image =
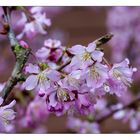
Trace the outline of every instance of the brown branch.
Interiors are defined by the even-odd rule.
[[[22,76],[22,70],[27,60],[30,53],[30,49],[26,49],[21,46],[20,45],[17,40],[15,36],[14,32],[11,25],[10,16],[10,7],[3,7],[4,14],[4,18],[5,22],[9,25],[8,35],[8,39],[9,39],[12,50],[15,56],[16,62],[11,75],[5,85],[0,95],[1,96],[5,99],[7,98],[7,97],[10,93],[13,88],[20,80]]]
[[[140,96],[138,96],[138,97],[126,105],[125,104],[122,108],[118,109],[112,111],[106,115],[96,120],[93,121],[100,123],[101,123],[109,118],[114,114],[119,111],[129,108],[137,108],[139,104],[140,100]]]

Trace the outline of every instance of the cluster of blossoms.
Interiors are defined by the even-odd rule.
[[[111,111],[111,109],[107,107],[107,101],[104,97],[110,94],[115,94],[119,99],[119,97],[123,98],[125,93],[127,93],[127,88],[131,86],[133,73],[137,71],[137,69],[130,66],[129,59],[127,58],[122,61],[121,58],[118,63],[110,64],[104,57],[104,53],[98,47],[96,41],[90,43],[86,46],[80,45],[76,45],[69,47],[63,46],[60,40],[51,39],[51,38],[44,41],[44,45],[34,53],[35,58],[35,62],[29,63],[24,67],[24,74],[27,76],[25,81],[21,84],[17,85],[21,92],[27,91],[31,94],[33,94],[33,98],[32,101],[26,102],[26,105],[16,104],[17,117],[15,112],[11,109],[15,104],[15,100],[8,105],[3,105],[3,100],[0,96],[0,132],[20,132],[15,129],[30,129],[34,133],[47,133],[46,125],[46,121],[51,112],[58,116],[68,113],[68,117],[67,126],[71,129],[78,133],[100,133],[99,126],[98,122],[90,122],[84,119],[84,121],[74,117],[75,114],[86,115],[92,114],[94,117],[99,118],[104,115]],[[31,38],[38,34],[45,35],[47,34],[46,27],[51,26],[51,20],[46,17],[46,13],[44,7],[33,7],[28,10],[23,8],[22,9],[22,14],[21,18],[18,22],[17,26],[21,26],[24,28],[21,32],[17,37],[17,39],[21,40],[25,35],[27,38]],[[135,113],[136,110],[132,110],[131,113],[127,110],[122,110],[122,114],[118,112],[114,115],[114,119],[123,118],[124,120],[130,120],[131,125],[133,130],[135,130],[139,127],[136,123],[139,118],[139,113]],[[18,42],[25,49],[29,48],[28,44],[23,41]],[[0,85],[0,93],[4,86],[4,85]],[[22,100],[26,100],[26,97],[18,97]],[[15,119],[16,115],[16,120],[13,125],[11,121]],[[114,50],[115,54],[118,52],[118,51]],[[126,119],[126,114],[129,114]],[[138,16],[135,16],[134,20]],[[122,49],[119,48],[119,52]],[[123,49],[122,44],[120,45]],[[120,24],[122,24],[120,19]],[[111,22],[109,20],[109,25]]]
[[[61,49],[59,41],[49,39],[44,42],[46,46],[38,50],[35,57],[39,58],[39,62],[35,64],[29,63],[25,68],[25,73],[29,75],[26,80],[23,84],[23,88],[27,90],[34,90],[41,98],[45,98],[48,111],[56,113],[56,115],[60,115],[66,113],[66,112],[70,113],[74,113],[87,114],[94,110],[94,104],[96,104],[97,99],[105,95],[106,93],[115,94],[120,97],[123,93],[132,82],[132,76],[134,71],[136,71],[136,68],[129,67],[129,61],[130,60],[126,59],[120,63],[109,65],[104,62],[103,57],[104,53],[98,49],[95,42],[90,43],[86,48],[86,46],[78,45],[73,46],[66,51],[73,57],[67,55],[67,59],[71,59],[71,62],[67,66],[60,70],[57,66],[52,65],[48,65],[51,60],[54,63],[57,57],[58,59],[58,54],[60,55],[59,58],[61,57],[63,61],[63,56],[66,57],[63,52],[67,48]],[[62,50],[61,56],[60,53],[55,53],[58,49]],[[50,54],[50,51],[54,48],[54,53]],[[51,54],[51,59],[49,58]]]

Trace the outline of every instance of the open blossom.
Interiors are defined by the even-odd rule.
[[[108,82],[110,86],[110,93],[114,94],[112,93],[114,93],[119,96],[124,92],[127,90],[127,86],[131,86],[130,85],[132,82],[132,78],[133,72],[136,72],[137,70],[138,69],[129,67],[129,61],[130,60],[126,59],[120,63],[114,64],[112,68],[109,72],[109,75],[110,79],[109,77]]]
[[[5,132],[9,131],[9,130],[11,126],[10,122],[15,119],[16,113],[11,108],[15,105],[16,101],[15,100],[13,101],[9,104],[10,105],[0,106],[0,132]],[[0,97],[0,105],[2,105],[3,101],[3,98]]]
[[[53,70],[46,68],[45,70],[41,70],[39,66],[37,65],[29,64],[25,69],[25,71],[31,74],[30,76],[29,74],[29,76],[23,84],[23,88],[24,86],[26,90],[38,89],[39,94],[45,94],[45,93],[50,86],[52,80],[52,82],[54,82],[58,80],[60,76],[59,72],[55,71],[57,70]]]
[[[130,60],[126,59],[120,63],[114,64],[112,68],[109,72],[110,76],[112,76],[116,79],[123,82],[126,86],[130,86],[130,85],[132,82],[132,78],[133,72],[135,72],[138,70],[136,68],[132,68],[130,67],[129,69],[129,61]]]
[[[76,45],[71,48],[68,49],[71,54],[75,55],[72,59],[71,66],[76,65],[77,65],[77,67],[85,68],[86,67],[92,64],[93,64],[94,61],[101,62],[102,60],[103,54],[104,56],[103,52],[96,50],[96,46],[95,42],[93,42],[89,44],[88,45],[87,47],[80,45]]]
[[[20,25],[24,25],[24,27],[22,31],[17,37],[19,39],[20,39],[25,35],[29,38],[31,38],[37,34],[39,33],[41,34],[45,34],[47,33],[46,28],[47,27],[51,25],[51,21],[50,19],[46,17],[46,13],[43,13],[39,11],[40,12],[33,12],[32,15],[33,19],[29,22],[28,23],[28,19],[24,13],[22,13],[22,15],[21,20],[17,23]],[[32,9],[31,12],[33,11]]]

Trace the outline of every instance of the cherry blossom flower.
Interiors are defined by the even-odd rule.
[[[38,65],[29,64],[25,69],[25,71],[31,74],[30,76],[29,74],[29,76],[23,84],[23,87],[27,90],[38,89],[40,95],[41,94],[45,94],[47,90],[50,86],[50,81],[54,82],[58,80],[59,78],[60,80],[60,76],[59,72],[58,72],[55,70],[48,69],[48,68],[44,70],[41,70]]]
[[[24,27],[22,31],[17,37],[19,39],[20,39],[25,35],[28,37],[26,38],[31,38],[37,34],[39,33],[41,34],[45,34],[47,33],[46,29],[47,25],[49,27],[51,25],[51,21],[50,19],[46,17],[46,13],[43,13],[39,11],[35,11],[31,9],[33,19],[29,22],[28,23],[28,19],[24,13],[22,13],[22,15],[21,19],[18,23],[18,25],[24,25]]]
[[[110,79],[109,77],[108,82],[110,89],[110,93],[114,94],[112,93],[114,93],[119,96],[121,96],[121,94],[126,92],[127,88],[127,86],[130,86],[132,82],[132,78],[133,72],[136,72],[137,70],[136,68],[132,68],[130,67],[129,69],[129,61],[130,60],[126,59],[120,63],[114,64],[112,68],[109,72]]]
[[[16,111],[15,113],[14,110],[10,109],[15,105],[16,101],[14,100],[8,105],[4,105],[6,106],[0,106],[0,128],[0,132],[6,132],[7,131],[8,132],[11,127],[11,126],[10,122],[15,119],[16,115]],[[3,101],[3,98],[0,97],[0,105],[1,105],[2,105]]]
[[[71,66],[76,65],[79,67],[84,68],[92,64],[93,64],[94,61],[101,62],[102,60],[103,54],[104,56],[103,52],[96,50],[96,46],[95,42],[93,42],[87,45],[89,46],[87,47],[80,45],[76,45],[71,48],[68,49],[71,54],[75,55],[72,59]]]

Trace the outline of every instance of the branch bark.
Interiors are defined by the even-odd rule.
[[[27,60],[30,53],[30,49],[26,49],[21,46],[20,45],[17,40],[15,36],[14,32],[12,28],[10,17],[10,7],[3,7],[4,14],[4,18],[5,22],[9,25],[7,36],[8,34],[8,39],[9,39],[12,51],[14,53],[16,62],[11,75],[5,85],[0,95],[1,96],[4,98],[4,101],[10,93],[13,88],[20,80],[22,76],[22,70]]]

